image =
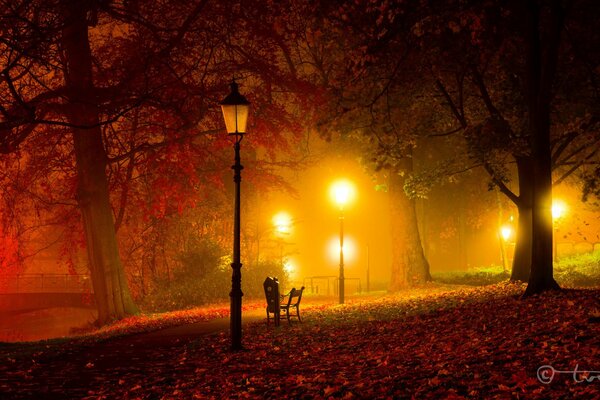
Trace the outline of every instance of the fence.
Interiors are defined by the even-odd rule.
[[[305,286],[307,293],[324,295],[329,296],[339,294],[339,276],[310,276],[303,279],[303,286]],[[344,280],[346,294],[361,293],[362,289],[360,278],[356,278],[346,277]]]
[[[86,274],[66,274],[44,273],[38,274],[0,275],[0,293],[89,293],[93,292],[90,276]]]

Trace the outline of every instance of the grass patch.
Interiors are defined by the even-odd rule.
[[[432,273],[432,277],[435,282],[447,284],[477,286],[482,286],[494,284],[507,280],[510,276],[510,272],[504,272],[501,266],[493,266],[478,267],[468,271],[436,272]]]
[[[554,275],[559,284],[566,287],[595,287],[600,286],[600,249],[594,252],[576,255],[558,259],[554,264]]]
[[[582,287],[596,287],[600,286],[600,250],[595,252],[582,254],[561,258],[554,263],[554,276],[558,283],[563,287],[573,288]],[[455,284],[475,286],[481,286],[495,284],[510,278],[510,271],[504,272],[501,266],[493,265],[491,266],[479,267],[466,271],[438,272],[431,273],[435,282],[447,284]]]

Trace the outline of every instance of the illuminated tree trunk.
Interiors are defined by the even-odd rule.
[[[516,161],[517,163],[519,190],[519,197],[516,203],[518,210],[518,223],[517,227],[515,249],[511,277],[511,281],[520,281],[527,282],[530,274],[532,257],[531,253],[532,245],[532,168],[533,160],[529,157],[517,157]]]
[[[551,213],[552,193],[550,132],[550,107],[552,95],[552,86],[557,63],[560,34],[563,23],[564,13],[558,0],[554,0],[541,4],[533,0],[528,0],[526,4],[525,36],[527,45],[525,85],[528,109],[528,125],[530,133],[533,160],[532,209],[532,260],[531,271],[525,295],[527,296],[547,290],[560,288],[553,278],[552,241],[552,217]]]
[[[137,311],[131,297],[118,252],[114,223],[109,200],[109,193],[106,173],[107,159],[99,123],[99,111],[93,100],[92,60],[88,34],[87,8],[91,3],[72,0],[64,3],[65,24],[62,34],[62,41],[66,63],[65,76],[67,92],[67,116],[72,128],[77,169],[78,185],[78,201],[83,220],[89,264],[98,312],[98,323],[104,324],[110,321],[122,318]]]
[[[390,291],[396,291],[416,284],[420,284],[431,280],[428,261],[425,257],[419,233],[416,210],[415,200],[408,198],[404,191],[404,178],[392,172],[389,182],[390,208],[391,214],[392,252],[392,265]],[[406,174],[412,172],[412,158],[406,158],[403,167]]]

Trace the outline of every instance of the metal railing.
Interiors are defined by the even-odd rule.
[[[337,295],[339,292],[339,276],[329,275],[331,276],[312,276],[304,277],[302,285],[306,288],[306,293],[326,295],[328,296],[333,295]],[[362,293],[361,278],[346,277],[343,279],[347,282],[356,282],[357,284],[354,293]],[[354,292],[348,291],[349,294]]]
[[[86,274],[68,274],[46,273],[32,273],[28,274],[6,275],[0,275],[0,293],[4,294],[15,293],[89,293],[93,292],[90,276]]]

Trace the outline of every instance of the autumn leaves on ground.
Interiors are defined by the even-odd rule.
[[[260,320],[244,327],[244,352],[229,351],[229,337],[226,331],[194,337],[169,338],[160,342],[139,332],[158,327],[160,319],[139,318],[121,324],[119,329],[63,342],[4,345],[1,365],[0,391],[3,397],[40,398],[280,398],[562,398],[577,396],[590,399],[600,393],[600,378],[592,373],[565,374],[553,371],[594,371],[599,369],[600,340],[598,336],[600,305],[600,290],[565,290],[522,299],[523,286],[502,283],[482,288],[467,288],[433,285],[395,295],[350,299],[347,305],[306,303],[303,322],[276,328]],[[168,324],[187,323],[211,317],[209,309],[207,313],[180,313],[168,318]],[[212,317],[221,315],[220,309]]]

